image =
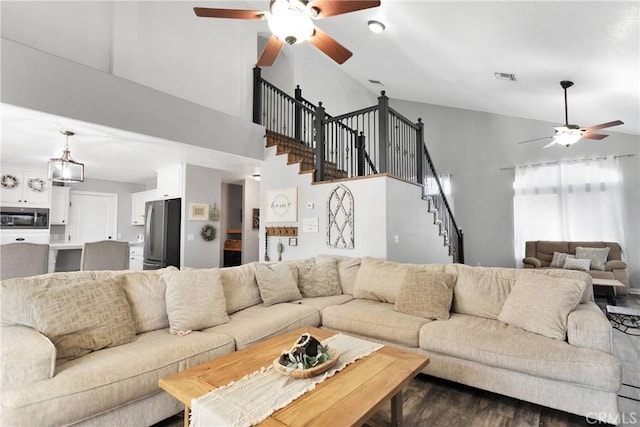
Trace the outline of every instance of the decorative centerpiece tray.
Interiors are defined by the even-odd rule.
[[[274,359],[273,364],[274,368],[279,372],[284,375],[299,379],[304,379],[313,377],[322,373],[333,367],[337,363],[339,359],[339,353],[331,350],[331,359],[328,360],[312,368],[304,369],[296,369],[290,370],[285,366],[280,363],[279,359]]]

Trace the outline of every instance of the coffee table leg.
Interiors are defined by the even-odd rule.
[[[187,405],[185,405],[184,414],[184,421],[183,423],[184,427],[189,427],[190,409],[191,408]]]
[[[403,427],[403,392],[401,389],[398,393],[391,398],[391,425],[394,427]]]

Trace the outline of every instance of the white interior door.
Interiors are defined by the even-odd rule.
[[[69,225],[67,228],[69,231],[68,241],[72,243],[80,243],[110,239],[117,240],[117,209],[118,195],[113,193],[77,192],[71,191],[71,204],[69,214]]]

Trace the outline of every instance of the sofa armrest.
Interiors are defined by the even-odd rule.
[[[542,267],[542,264],[540,260],[534,257],[526,257],[523,259],[524,267],[527,268],[538,268]]]
[[[567,339],[569,344],[574,346],[592,349],[605,352],[611,354],[613,350],[612,345],[612,328],[608,320],[599,307],[593,302],[579,304],[574,311],[569,314],[567,325]]]
[[[618,260],[610,260],[605,262],[605,269],[606,271],[610,271],[614,269],[626,269],[627,267],[626,263],[624,261]]]
[[[49,339],[32,328],[20,325],[3,325],[0,329],[1,338],[0,355],[0,389],[5,390],[17,386],[48,379],[53,377],[57,353],[54,345]]]

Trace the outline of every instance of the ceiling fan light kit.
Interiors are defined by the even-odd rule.
[[[66,143],[61,158],[51,158],[48,163],[48,179],[57,182],[71,183],[84,181],[84,164],[73,160],[69,148],[69,136],[73,136],[75,132],[67,131],[61,131],[61,133],[66,136]]]
[[[272,66],[285,43],[292,45],[301,43],[306,40],[339,64],[343,63],[352,56],[351,52],[314,24],[313,20],[326,18],[347,13],[380,6],[380,0],[270,0],[269,11],[227,9],[195,7],[194,12],[198,17],[255,20],[266,19],[272,35],[268,40],[257,62],[257,66]]]
[[[381,33],[386,29],[385,25],[381,22],[374,20],[369,20],[368,22],[368,26],[371,31],[376,34]]]
[[[555,144],[562,145],[568,147],[583,139],[589,139],[600,140],[605,138],[609,135],[595,133],[594,131],[623,124],[623,121],[617,120],[583,128],[575,124],[569,124],[568,119],[568,110],[567,89],[573,86],[574,82],[563,80],[560,84],[564,92],[565,120],[565,126],[554,127],[556,133],[552,136],[532,139],[519,142],[520,144],[547,139],[553,140],[542,148],[547,148]]]

